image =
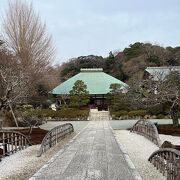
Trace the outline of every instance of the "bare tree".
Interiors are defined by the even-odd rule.
[[[168,103],[169,107],[169,114],[170,114],[173,121],[173,124],[179,124],[178,119],[178,111],[180,108],[180,73],[176,72],[172,72],[164,78],[162,78],[162,74],[159,75],[159,79],[154,81],[154,77],[150,77],[144,80],[138,81],[138,79],[134,80],[132,84],[131,82],[130,88],[128,94],[129,98],[131,98],[131,102],[132,106],[140,107],[141,108],[145,107],[146,108],[155,105],[159,104]]]
[[[26,1],[17,0],[13,1],[9,1],[9,6],[3,19],[4,37],[8,45],[18,58],[19,63],[22,67],[24,72],[29,75],[30,83],[33,88],[33,84],[37,82],[41,78],[43,73],[45,72],[46,68],[52,61],[54,57],[54,48],[52,44],[52,40],[51,36],[47,32],[45,24],[41,22],[39,15],[37,15],[33,9],[33,6]]]
[[[149,62],[151,66],[155,64],[159,66],[162,66],[169,65],[168,60],[172,58],[172,53],[166,48],[164,48],[158,45],[153,45],[149,43],[145,43],[147,44],[144,44],[144,49],[145,57]]]
[[[173,122],[173,124],[179,124],[178,119],[178,110],[180,110],[180,73],[176,72],[172,72],[164,79],[166,80],[162,80],[160,86],[156,87],[155,91],[156,93],[156,95],[160,102],[168,102],[170,105],[170,110],[169,112],[172,118]]]
[[[18,124],[15,116],[13,112],[12,107],[11,105],[21,101],[27,96],[29,91],[28,90],[27,86],[28,82],[28,78],[24,72],[23,72],[18,60],[13,54],[12,52],[8,50],[4,42],[2,41],[1,40],[0,47],[0,116],[4,117],[7,111],[11,110],[14,119],[17,126],[18,126]]]
[[[12,103],[17,102],[25,98],[28,94],[28,90],[27,86],[28,82],[28,78],[25,73],[21,70],[21,68],[18,63],[16,59],[11,55],[6,55],[9,56],[9,59],[6,58],[6,62],[1,59],[2,58],[5,57],[5,55],[2,57],[1,55],[0,57],[1,61],[0,59],[0,110],[3,109],[5,109],[10,101]]]

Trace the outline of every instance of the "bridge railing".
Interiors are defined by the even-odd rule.
[[[148,160],[165,176],[167,176],[167,180],[180,180],[180,151],[177,150],[172,148],[164,148],[156,151],[150,156]]]
[[[137,121],[133,127],[132,126],[131,132],[133,132],[141,135],[145,137],[151,141],[159,147],[161,146],[161,142],[159,136],[158,131],[156,127],[151,121],[142,119],[138,121]]]
[[[43,139],[39,150],[37,154],[37,157],[39,157],[45,152],[49,149],[54,146],[62,139],[68,134],[74,131],[73,125],[71,123],[67,123],[62,125],[57,126],[47,133],[45,137]]]
[[[17,151],[22,150],[26,148],[31,145],[30,141],[29,140],[26,136],[19,132],[13,131],[4,130],[0,130],[0,159],[6,156],[8,156],[17,152]]]

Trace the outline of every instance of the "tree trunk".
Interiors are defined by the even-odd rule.
[[[2,119],[0,115],[0,130],[2,130],[3,122],[3,117]]]
[[[178,114],[177,113],[178,109],[174,107],[172,107],[170,111],[170,114],[172,119],[173,125],[179,125]]]
[[[171,115],[172,119],[174,125],[179,125],[178,116],[176,115],[172,117]]]

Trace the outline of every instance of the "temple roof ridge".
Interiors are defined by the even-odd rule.
[[[83,72],[103,72],[103,68],[81,68],[80,71]]]

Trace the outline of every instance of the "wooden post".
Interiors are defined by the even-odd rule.
[[[0,130],[2,130],[2,125],[3,121],[4,120],[0,119]]]
[[[177,161],[177,178],[174,180],[180,180],[180,159],[178,160]]]
[[[7,135],[6,137],[5,133],[3,133],[3,156],[7,156]]]
[[[49,135],[49,146],[51,149],[52,145],[52,131]]]

